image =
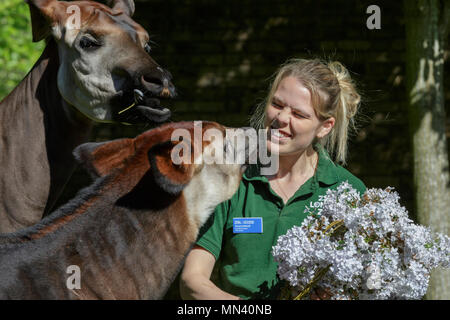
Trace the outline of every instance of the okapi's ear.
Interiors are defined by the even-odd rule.
[[[73,153],[77,161],[82,164],[93,178],[95,178],[107,175],[115,169],[123,167],[125,164],[127,159],[135,153],[135,149],[133,139],[118,139],[118,140],[96,143],[86,143],[76,147]]]
[[[114,10],[122,11],[123,12],[129,16],[132,17],[135,11],[135,5],[134,0],[107,0],[106,2],[108,6],[109,6]]]
[[[52,23],[55,18],[55,12],[59,5],[57,0],[24,0],[29,5],[31,18],[32,28],[33,42],[37,42],[42,40],[51,34],[51,29]]]
[[[178,156],[179,148],[181,145],[183,152],[190,152],[190,143],[174,141],[166,141],[166,142],[158,144],[150,149],[148,153],[150,164],[150,169],[154,178],[156,183],[165,191],[170,194],[175,195],[181,192],[186,185],[192,178],[194,171],[194,167],[190,161],[179,161],[181,160]],[[177,145],[178,152],[172,152]],[[190,153],[187,158],[191,160]]]

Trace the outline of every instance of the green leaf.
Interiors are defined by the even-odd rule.
[[[19,83],[32,67],[39,57],[44,47],[44,42],[34,43],[32,41],[31,25],[28,5],[22,0],[1,0],[0,3],[0,34],[0,63],[2,71],[0,74],[0,100],[8,94]]]

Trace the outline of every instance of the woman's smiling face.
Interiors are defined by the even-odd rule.
[[[298,80],[292,76],[288,76],[281,80],[271,102],[266,111],[266,128],[271,129],[279,129],[273,134],[271,134],[268,143],[268,149],[281,155],[290,155],[303,152],[311,146],[315,138],[322,138],[331,130],[334,124],[334,118],[330,118],[324,121],[319,120],[312,105],[311,92]],[[275,148],[271,148],[275,144]]]

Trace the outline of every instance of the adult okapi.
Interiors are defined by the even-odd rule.
[[[137,117],[156,122],[166,121],[171,112],[166,108],[161,107],[159,98],[175,96],[170,73],[162,69],[149,55],[149,34],[131,18],[134,11],[134,0],[109,0],[111,7],[91,1],[26,0],[30,8],[34,41],[46,40],[47,44],[43,54],[25,78],[0,104],[0,232],[10,232],[35,223],[46,213],[50,211],[75,168],[72,150],[89,138],[93,122],[122,122],[143,121]],[[132,116],[126,117],[131,112]]]

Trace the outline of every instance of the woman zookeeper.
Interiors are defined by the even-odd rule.
[[[354,127],[353,119],[360,103],[360,96],[357,92],[347,69],[339,62],[326,62],[316,59],[311,60],[296,59],[285,62],[277,72],[266,100],[257,109],[251,119],[252,125],[257,128],[275,129],[267,141],[267,150],[279,153],[279,170],[273,175],[261,175],[259,165],[251,165],[244,174],[239,189],[230,200],[220,204],[202,229],[196,244],[187,257],[181,277],[180,288],[182,299],[273,299],[277,297],[281,284],[277,276],[277,266],[271,254],[272,246],[276,244],[277,238],[294,225],[300,225],[305,217],[304,207],[315,201],[329,189],[337,187],[340,182],[347,181],[363,194],[366,188],[362,182],[339,164],[346,165],[348,130]],[[239,231],[235,224],[250,218],[256,225],[251,233]]]

